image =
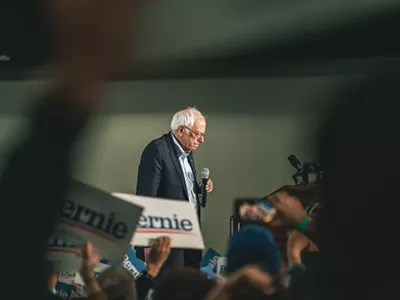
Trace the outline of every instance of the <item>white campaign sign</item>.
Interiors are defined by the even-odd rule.
[[[120,262],[128,250],[131,239],[142,212],[143,208],[135,204],[113,196],[109,194],[74,180],[71,183],[67,196],[62,203],[54,229],[53,236],[62,241],[64,245],[49,244],[47,248],[48,254],[48,259],[53,262],[54,271],[65,272],[71,272],[76,271],[80,260],[77,255],[78,251],[83,245],[86,240],[91,241],[101,257]]]
[[[133,246],[142,246],[146,247],[151,245],[152,241],[159,236],[169,236],[171,239],[171,247],[175,248],[194,249],[204,249],[204,243],[195,207],[191,202],[154,198],[117,193],[113,193],[113,195],[120,198],[140,206],[144,208],[131,243]]]
[[[58,282],[61,282],[70,285],[72,285],[78,273],[72,272],[61,272],[63,273],[59,273]]]
[[[225,272],[225,269],[227,265],[227,258],[225,257],[218,257],[216,273],[216,275],[221,276],[223,276]]]
[[[96,278],[105,270],[111,267],[110,266],[110,265],[105,264],[101,263],[98,263],[94,268],[94,277]],[[85,284],[80,274],[78,273],[76,273],[76,275],[73,281],[73,283],[80,285],[85,285]]]
[[[47,247],[47,260],[52,262],[54,271],[57,272],[73,272],[78,270],[81,264],[81,259],[79,255],[80,249],[74,248],[61,248]]]

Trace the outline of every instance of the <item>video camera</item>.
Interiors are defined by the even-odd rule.
[[[320,184],[322,183],[322,169],[318,162],[305,162],[302,164],[295,154],[291,154],[288,158],[290,163],[297,171],[292,177],[294,181],[295,185]]]
[[[306,210],[309,216],[314,217],[317,215],[321,207],[322,195],[322,191],[319,185],[322,183],[323,175],[322,169],[318,162],[304,162],[302,165],[299,159],[292,153],[288,158],[290,163],[297,171],[292,177],[296,186],[303,185],[307,186],[312,186],[316,189],[316,193],[313,200],[306,206]]]
[[[309,216],[313,217],[317,215],[321,207],[322,193],[320,184],[322,183],[322,169],[318,162],[304,162],[302,165],[300,161],[293,153],[288,158],[289,162],[297,171],[292,177],[295,184],[288,186],[284,186],[281,188],[300,199],[303,204],[304,205]],[[269,222],[274,218],[276,211],[272,204],[264,198],[260,197],[261,198],[240,198],[235,200],[234,204],[233,215],[231,218],[231,233],[239,229],[244,224],[254,223],[264,225]],[[247,215],[254,216],[254,220]]]

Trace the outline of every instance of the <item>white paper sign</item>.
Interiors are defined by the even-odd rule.
[[[98,263],[94,268],[94,278],[98,278],[99,275],[105,270],[111,267],[109,266],[111,265],[100,263]],[[76,284],[81,285],[85,285],[85,284],[80,274],[81,273],[76,273],[76,275],[73,281]]]
[[[192,249],[204,249],[204,243],[195,207],[193,204],[185,201],[180,201],[131,195],[129,194],[113,193],[113,195],[120,198],[140,206],[144,208],[134,235],[131,244],[135,246],[150,246],[153,240],[160,236],[169,236],[171,239],[171,247],[175,248]]]
[[[76,277],[77,273],[73,272],[61,272],[60,274],[59,272],[58,282],[64,283],[70,285],[72,285]]]
[[[221,276],[223,276],[225,272],[225,269],[227,265],[227,258],[225,257],[218,257],[216,273],[216,275]]]
[[[72,273],[78,270],[80,266],[81,262],[81,256],[80,258],[81,248],[73,244],[69,244],[57,238],[49,238],[47,245],[47,260],[53,262],[53,268],[55,272]]]
[[[77,181],[72,180],[67,196],[61,206],[53,234],[56,237],[66,243],[67,247],[48,247],[48,259],[52,261],[54,270],[61,272],[70,272],[77,271],[80,260],[77,253],[86,240],[91,241],[101,257],[120,262],[129,248],[129,244],[131,240],[143,208],[135,204],[113,196],[109,193],[101,191]],[[76,247],[69,247],[71,245]]]

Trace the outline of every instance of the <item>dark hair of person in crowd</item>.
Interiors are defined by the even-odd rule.
[[[133,276],[127,269],[122,266],[116,266],[105,270],[99,275],[98,280],[99,284],[103,291],[107,296],[109,300],[138,300],[136,288],[136,283]]]
[[[185,268],[181,269],[177,269],[166,271],[166,274],[156,284],[153,300],[203,300],[215,285],[215,281],[210,279],[199,270],[190,268]]]
[[[247,225],[233,234],[229,242],[227,253],[227,268],[226,273],[231,274],[248,265],[255,265],[265,272],[269,273],[274,279],[274,286],[278,291],[272,295],[267,295],[258,289],[250,285],[245,282],[239,283],[235,290],[231,295],[230,300],[234,300],[249,299],[253,300],[264,299],[282,299],[282,275],[283,265],[280,252],[276,241],[271,231],[266,227],[254,225]]]
[[[267,228],[255,225],[247,225],[240,230],[234,233],[230,239],[227,251],[227,274],[232,273],[247,265],[256,265],[266,272],[270,273],[272,275],[276,275],[281,271],[283,266],[280,252],[276,241],[271,231]]]
[[[228,300],[280,300],[284,299],[285,295],[285,290],[281,287],[277,288],[276,292],[275,293],[271,295],[267,295],[264,293],[258,288],[245,283],[242,283],[237,285]]]

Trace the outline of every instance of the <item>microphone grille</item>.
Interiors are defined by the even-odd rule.
[[[210,172],[208,168],[203,168],[201,172],[201,175],[203,179],[208,179],[209,177]]]

